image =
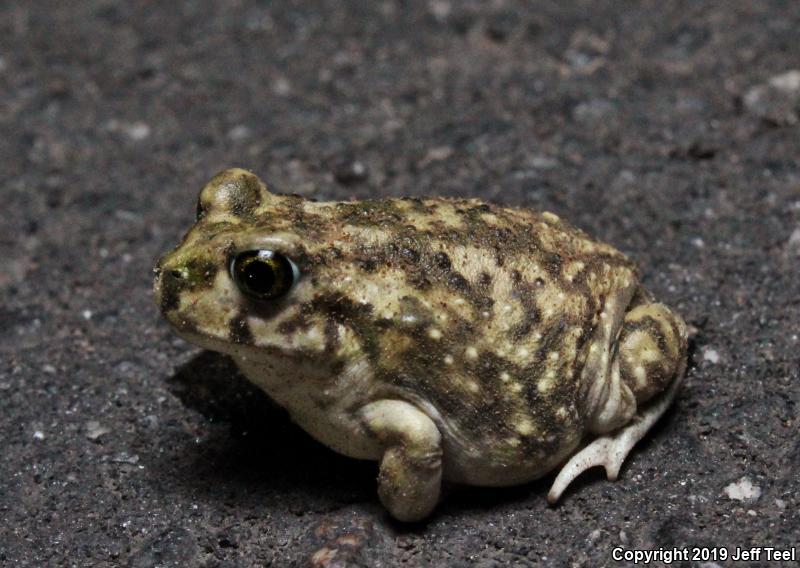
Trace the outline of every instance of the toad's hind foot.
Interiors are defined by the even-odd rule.
[[[681,372],[660,398],[647,407],[627,425],[613,433],[598,437],[577,453],[563,466],[556,478],[548,494],[548,503],[554,504],[572,482],[583,472],[593,467],[602,465],[606,469],[607,478],[612,481],[616,480],[623,462],[633,447],[650,429],[665,412],[672,402],[684,374]]]

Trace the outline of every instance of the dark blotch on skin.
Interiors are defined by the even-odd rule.
[[[180,293],[182,289],[181,283],[178,280],[164,276],[161,282],[160,310],[164,313],[177,309],[179,307],[180,299]]]
[[[525,281],[519,271],[514,270],[512,274],[512,278],[514,282],[514,295],[522,305],[525,311],[522,321],[509,330],[510,335],[513,340],[518,341],[523,339],[536,328],[541,321],[541,314],[537,306],[536,300],[536,289],[545,283],[541,278],[536,278],[533,284]]]
[[[449,275],[447,279],[448,285],[453,289],[458,292],[463,294],[467,294],[470,290],[470,286],[467,280],[458,272],[452,271]]]
[[[322,309],[337,321],[343,323],[351,323],[371,316],[374,307],[370,304],[363,304],[355,302],[349,298],[342,296],[336,296],[331,298],[321,298],[315,302],[317,309]]]
[[[284,320],[278,324],[277,329],[281,334],[287,335],[291,335],[297,331],[308,328],[310,323],[304,310],[301,308],[300,312],[297,316]]]
[[[421,270],[416,272],[408,274],[406,277],[406,279],[409,285],[418,290],[423,291],[431,287],[431,281],[427,274]]]
[[[241,313],[231,320],[229,328],[229,335],[232,342],[239,344],[253,345],[254,341],[254,338],[245,317],[244,313]]]
[[[323,313],[333,325],[341,324],[351,329],[359,338],[365,352],[372,362],[377,362],[379,355],[378,337],[379,326],[373,317],[373,305],[358,303],[344,296],[336,295],[319,295],[307,307],[313,313]],[[328,325],[326,321],[326,334],[328,329]]]
[[[328,318],[325,323],[324,331],[325,341],[325,353],[333,353],[339,345],[339,336],[336,322]]]
[[[213,283],[219,268],[217,264],[211,261],[198,258],[189,261],[186,265],[189,275],[186,281],[185,289],[190,289],[195,290],[203,288],[209,288],[213,286]]]
[[[415,263],[419,262],[420,256],[419,252],[413,248],[407,247],[401,247],[399,250],[399,254],[403,256],[408,262]]]
[[[436,266],[442,270],[449,271],[452,265],[449,257],[446,253],[442,252],[438,252],[433,255],[433,260]]]
[[[541,316],[538,308],[532,305],[524,305],[525,310],[523,320],[509,331],[513,340],[519,341],[526,337],[532,330],[536,329],[537,324],[541,321]]]
[[[198,221],[207,214],[207,207],[205,207],[199,198],[198,198],[196,206],[196,221]]]
[[[555,278],[559,278],[563,261],[561,255],[554,253],[544,253],[542,261],[545,269],[549,274]]]

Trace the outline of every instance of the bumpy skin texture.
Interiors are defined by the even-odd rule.
[[[200,192],[197,221],[176,249],[158,261],[155,289],[161,311],[181,336],[204,347],[232,355],[246,376],[282,404],[306,431],[334,449],[352,457],[382,460],[379,493],[393,516],[414,521],[429,514],[438,499],[440,478],[478,485],[509,485],[533,480],[556,468],[593,436],[616,431],[637,419],[637,411],[681,376],[686,349],[684,322],[639,285],[634,264],[611,246],[596,241],[551,214],[501,207],[476,200],[406,199],[320,203],[293,196],[271,194],[254,174],[235,168],[219,174]],[[255,301],[241,292],[230,272],[231,259],[240,251],[270,249],[293,260],[300,276],[288,294],[273,301]]]

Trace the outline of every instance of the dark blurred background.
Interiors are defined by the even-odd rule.
[[[0,564],[12,566],[100,565],[161,566],[381,566],[610,565],[612,548],[795,545],[800,529],[798,510],[800,360],[800,5],[795,1],[427,1],[74,1],[0,2]],[[505,491],[454,487],[428,524],[406,528],[389,521],[375,494],[376,465],[342,458],[312,441],[233,372],[228,361],[178,341],[160,319],[151,297],[151,267],[192,222],[196,192],[216,171],[235,165],[254,170],[278,190],[326,199],[396,195],[476,196],[508,204],[551,210],[638,259],[647,285],[697,328],[688,380],[674,408],[630,457],[617,484],[588,473],[555,509],[544,498],[549,480]]]

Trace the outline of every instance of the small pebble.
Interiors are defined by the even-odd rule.
[[[33,438],[37,440],[43,440],[45,437],[43,432],[39,430],[35,430],[33,434]]]
[[[429,149],[425,156],[420,163],[421,167],[434,162],[445,160],[451,156],[454,152],[453,148],[449,146],[440,146]]]
[[[441,0],[434,0],[429,3],[429,9],[434,18],[438,20],[444,20],[451,14],[452,10],[452,6],[449,1]]]
[[[774,87],[774,88],[787,93],[794,94],[800,93],[800,70],[792,70],[785,73],[772,77],[769,81],[770,86]]]
[[[131,123],[124,122],[114,119],[107,121],[105,125],[108,131],[121,133],[131,139],[138,142],[143,140],[150,136],[151,130],[150,126],[143,122],[139,121]]]
[[[135,454],[129,454],[126,452],[121,452],[109,457],[108,460],[115,463],[119,463],[133,465],[137,464],[139,461],[139,456]]]
[[[97,421],[90,421],[86,423],[86,437],[91,440],[96,440],[108,433],[112,431],[108,428],[103,426]]]
[[[743,97],[744,106],[750,113],[770,123],[778,125],[789,125],[796,124],[800,119],[800,70],[792,70],[772,77],[768,82],[751,87]]]
[[[357,160],[349,160],[339,163],[334,169],[334,175],[336,180],[343,185],[349,185],[359,183],[364,181],[367,179],[368,175],[366,167],[363,163]]]
[[[719,353],[715,350],[710,348],[703,351],[703,360],[708,362],[712,364],[716,364],[720,361],[720,357]]]
[[[142,122],[136,122],[126,126],[122,129],[129,138],[135,141],[140,141],[149,137],[151,133],[151,128],[146,124]]]
[[[559,160],[546,156],[542,155],[538,155],[531,158],[529,162],[531,166],[536,169],[547,170],[554,169],[559,166]]]
[[[762,492],[761,488],[755,485],[748,477],[744,476],[735,482],[731,483],[723,489],[723,491],[727,497],[733,500],[752,502],[760,498]]]
[[[787,249],[790,254],[800,255],[800,227],[797,227],[792,233],[787,243]]]
[[[273,92],[277,95],[283,97],[290,95],[292,90],[290,82],[284,78],[279,78],[274,82],[273,87]]]
[[[240,141],[249,138],[251,134],[250,130],[247,126],[243,125],[237,125],[228,131],[227,135],[230,140],[236,141]]]

